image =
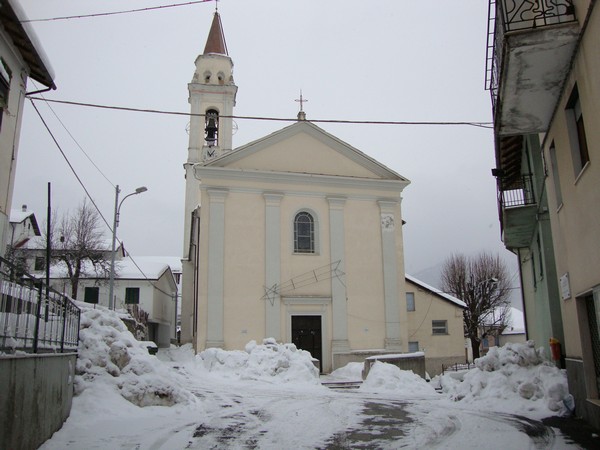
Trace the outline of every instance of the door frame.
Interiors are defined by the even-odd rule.
[[[292,342],[292,316],[321,316],[321,346],[322,350],[321,371],[328,374],[332,368],[329,317],[330,317],[331,301],[331,297],[283,297],[283,302],[286,307],[285,316],[285,330],[286,342]]]

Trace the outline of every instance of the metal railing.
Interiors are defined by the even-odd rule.
[[[12,354],[18,351],[33,353],[50,353],[77,352],[79,337],[80,310],[68,297],[47,287],[44,282],[24,272],[19,267],[0,257],[0,353],[7,353]]]
[[[575,10],[572,0],[489,0],[486,57],[485,89],[491,91],[493,107],[495,109],[500,70],[503,56],[504,37],[505,33],[520,30],[533,30],[564,23],[576,22]]]
[[[524,175],[509,184],[504,184],[501,182],[499,186],[499,204],[502,209],[521,206],[534,205],[536,202],[533,187],[533,177],[530,173],[529,175]]]

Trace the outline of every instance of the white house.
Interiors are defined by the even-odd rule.
[[[34,239],[41,236],[41,232],[35,215],[33,212],[27,210],[27,206],[23,205],[21,210],[11,210],[9,218],[9,231],[7,234],[7,244],[9,251],[23,247],[30,239]]]

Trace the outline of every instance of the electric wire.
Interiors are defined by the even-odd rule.
[[[98,166],[92,159],[88,153],[86,152],[63,122],[56,112],[52,107],[44,96],[40,94],[42,99],[44,100],[47,106],[64,129],[71,138],[76,145],[90,162],[104,178],[113,188],[116,188],[115,184],[111,182],[111,181]],[[32,79],[33,84],[38,88],[35,82],[34,83]]]
[[[102,213],[100,209],[93,198],[72,164],[66,155],[61,146],[37,107],[34,101],[30,99],[32,105],[39,117],[44,126],[50,135],[56,146],[61,154],[80,185],[83,189],[86,195],[92,203],[95,208],[104,222],[112,233],[112,228],[107,220]]]
[[[80,185],[96,210],[110,231],[114,234],[114,231],[93,198],[72,164],[66,155],[64,151],[34,102],[30,99],[33,107],[47,131],[50,135],[53,141]],[[172,297],[171,293],[166,292],[156,285],[144,272],[131,255],[127,255],[141,274],[153,287],[167,296]],[[117,236],[117,240],[121,246],[122,242]]]
[[[471,126],[489,129],[493,129],[493,122],[465,121],[385,121],[363,120],[323,119],[310,119],[309,122],[316,123],[362,124],[369,125],[414,125],[437,126]],[[205,117],[203,113],[197,113],[130,107],[79,102],[53,99],[48,99],[37,97],[29,97],[30,99],[69,105],[112,110],[156,114],[199,117]],[[288,118],[256,116],[221,115],[220,118],[228,118],[242,120],[274,121],[291,122],[297,122],[298,118]]]
[[[128,10],[87,14],[80,15],[64,16],[48,18],[22,20],[21,23],[44,22],[64,20],[77,19],[101,17],[149,11],[178,7],[210,2],[215,0],[196,0],[182,3],[164,5]]]

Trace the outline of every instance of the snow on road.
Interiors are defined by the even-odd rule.
[[[123,326],[115,312],[84,307],[80,349],[71,416],[54,436],[42,446],[42,450],[65,449],[222,449],[404,448],[463,449],[578,448],[564,439],[558,431],[544,426],[538,419],[564,410],[568,392],[563,392],[561,372],[545,364],[532,346],[508,348],[492,355],[464,378],[462,383],[445,378],[435,380],[446,392],[440,393],[422,379],[388,364],[376,363],[361,389],[338,391],[321,386],[309,354],[290,345],[268,340],[262,344],[250,343],[244,351],[230,352],[212,349],[196,356],[189,345],[159,352],[158,358],[150,355]],[[328,380],[350,380],[358,378],[361,365],[350,365],[328,376]]]

